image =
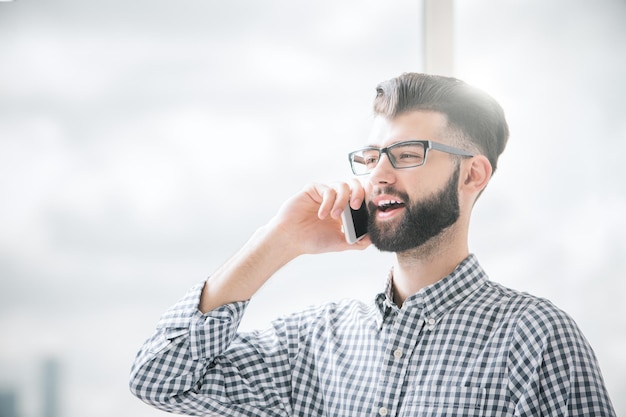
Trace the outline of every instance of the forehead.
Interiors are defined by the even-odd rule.
[[[377,116],[374,120],[368,141],[368,145],[383,147],[402,141],[411,139],[418,140],[427,140],[442,141],[447,124],[447,120],[445,115],[441,113],[432,111],[412,111],[401,114],[396,117],[391,119],[381,116]]]

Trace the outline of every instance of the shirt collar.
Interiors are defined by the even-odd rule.
[[[402,308],[423,308],[427,316],[438,321],[441,316],[481,286],[488,278],[478,261],[475,255],[471,254],[458,265],[452,273],[433,284],[422,289],[405,300]],[[376,304],[382,316],[386,316],[390,309],[399,309],[393,301],[393,269],[388,275],[384,292],[379,294],[376,298]]]

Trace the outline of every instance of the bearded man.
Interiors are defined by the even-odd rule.
[[[538,416],[615,416],[594,353],[572,318],[548,301],[504,287],[490,280],[467,244],[470,219],[475,203],[489,182],[508,139],[508,127],[501,106],[487,94],[454,78],[408,73],[379,84],[374,102],[374,124],[366,147],[350,153],[349,160],[356,178],[330,185],[314,183],[284,203],[272,221],[258,229],[240,251],[169,310],[139,352],[131,372],[131,391],[144,401],[166,411],[199,416]],[[366,248],[371,244],[396,256],[384,290],[370,302],[346,300],[314,307],[277,319],[264,331],[241,332],[237,329],[250,298],[277,270],[300,255]],[[340,218],[347,205],[356,210],[365,202],[369,216],[367,235],[352,245],[345,241]]]

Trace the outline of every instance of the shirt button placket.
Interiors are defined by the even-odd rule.
[[[382,417],[397,415],[398,399],[401,395],[401,389],[407,374],[408,360],[411,355],[411,348],[418,337],[419,329],[417,325],[420,310],[414,309],[408,309],[399,312],[392,325],[387,339],[388,347],[386,353],[386,359],[380,373],[381,377],[380,384],[380,391],[377,396],[374,409],[372,410],[373,414]],[[408,327],[412,322],[416,328],[417,332],[409,331]]]

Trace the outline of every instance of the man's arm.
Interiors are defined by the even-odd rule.
[[[359,207],[364,198],[364,192],[357,180],[351,184],[341,183],[333,187],[319,184],[311,185],[285,203],[270,223],[258,230],[239,252],[213,274],[204,287],[199,308],[201,312],[205,313],[218,307],[232,302],[249,300],[252,296],[272,275],[289,262],[300,255],[365,248],[371,243],[367,237],[353,245],[347,244],[341,230],[340,216],[348,201],[354,209]]]
[[[603,380],[597,360],[590,345],[572,319],[550,303],[539,303],[528,309],[518,322],[512,342],[509,360],[509,387],[515,407],[515,416],[526,417],[541,415],[550,416],[573,417],[595,416],[602,417],[615,417],[615,413]]]
[[[281,380],[290,377],[288,347],[297,345],[299,337],[288,332],[280,332],[281,335],[264,333],[268,340],[238,337],[237,329],[248,300],[277,270],[299,255],[354,249],[363,249],[369,245],[369,238],[352,245],[347,244],[341,231],[340,214],[349,200],[352,207],[359,207],[365,195],[359,183],[352,186],[344,183],[333,187],[322,185],[311,185],[287,201],[268,224],[260,228],[244,246],[203,284],[192,289],[187,296],[162,316],[155,333],[144,345],[138,354],[131,371],[130,390],[142,400],[163,410],[191,415],[203,415],[212,412],[222,415],[285,415],[289,406],[288,380]]]

